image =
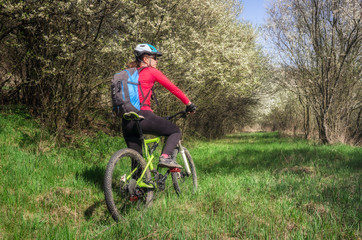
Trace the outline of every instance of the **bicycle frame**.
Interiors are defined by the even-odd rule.
[[[170,187],[170,182],[178,195],[190,192],[195,193],[198,185],[195,165],[189,151],[182,145],[180,140],[176,147],[170,154],[171,161],[177,162],[182,166],[163,164],[159,165],[159,155],[163,153],[164,139],[167,137],[159,136],[151,136],[146,139],[142,132],[141,121],[146,118],[134,112],[123,113],[123,118],[130,121],[135,121],[137,128],[139,135],[135,133],[135,137],[139,138],[138,144],[141,144],[141,149],[137,148],[137,150],[129,148],[120,149],[112,155],[107,165],[104,178],[104,192],[106,205],[114,220],[118,222],[123,219],[122,215],[137,207],[138,211],[144,209],[150,206],[154,198],[154,193],[159,192],[168,191]],[[187,111],[184,111],[167,118],[169,120],[178,115],[186,115]],[[157,146],[159,148],[156,153]]]
[[[142,181],[142,179],[147,169],[149,168],[151,171],[154,170],[154,167],[152,163],[154,159],[153,151],[156,149],[161,140],[161,136],[158,137],[149,139],[143,139],[143,155],[146,161],[146,166],[142,173],[140,177],[137,181],[138,186],[148,188],[157,188],[157,183],[155,186],[151,184],[146,184],[146,183]],[[153,143],[155,144],[149,150],[148,144],[152,144]],[[133,173],[137,168],[132,172]]]
[[[155,169],[152,163],[154,159],[154,157],[153,153],[158,146],[161,141],[161,136],[149,139],[145,139],[139,124],[139,121],[136,121],[137,127],[140,134],[140,139],[142,142],[143,156],[146,161],[146,167],[145,167],[137,181],[137,185],[140,187],[147,188],[157,188],[157,183],[153,184],[148,184],[143,181],[142,180],[144,176],[147,169],[149,168],[151,172]],[[180,148],[180,152],[184,161],[187,174],[190,175],[191,173],[190,168],[188,163],[184,152],[180,142],[179,141],[178,147]],[[165,118],[169,120],[179,115],[184,115],[186,114],[185,110]],[[135,168],[127,178],[128,181],[136,171],[139,168]],[[148,144],[152,144],[153,142],[153,144],[150,149],[148,145]]]

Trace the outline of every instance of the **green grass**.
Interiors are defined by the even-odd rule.
[[[70,144],[60,147],[55,145],[51,136],[25,112],[21,109],[0,112],[0,223],[0,239],[196,239],[361,239],[362,202],[361,185],[362,148],[342,145],[322,146],[307,141],[281,137],[276,133],[239,134],[212,141],[190,141],[183,143],[190,151],[196,164],[199,182],[199,190],[196,195],[176,196],[172,188],[158,194],[151,208],[144,212],[135,211],[129,214],[119,223],[114,222],[107,211],[102,190],[103,175],[109,158],[117,149],[125,147],[124,141],[116,137],[110,137],[102,133],[90,137],[79,136]]]

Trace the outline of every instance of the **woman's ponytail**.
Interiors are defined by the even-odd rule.
[[[140,62],[136,60],[127,64],[127,68],[139,68],[140,66]]]

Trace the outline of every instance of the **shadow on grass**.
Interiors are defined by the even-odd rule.
[[[206,173],[211,174],[215,173],[228,175],[232,173],[235,174],[240,174],[245,171],[254,171],[258,172],[261,171],[270,170],[274,171],[283,169],[287,166],[306,161],[304,159],[300,158],[300,154],[292,151],[287,151],[274,150],[268,151],[248,150],[244,150],[238,151],[233,150],[229,151],[218,151],[218,162],[213,161],[210,165],[206,160],[201,162],[203,163],[198,166],[198,171]]]
[[[278,172],[287,167],[316,165],[320,168],[331,168],[335,171],[346,169],[351,172],[358,171],[362,168],[362,152],[357,150],[350,152],[340,152],[333,148],[326,148],[323,146],[308,146],[302,147],[298,145],[295,145],[295,149],[289,147],[278,146],[274,148],[267,148],[263,149],[262,145],[265,144],[265,140],[258,140],[257,146],[256,148],[251,145],[250,149],[247,147],[240,149],[231,148],[226,150],[217,151],[217,156],[213,157],[213,161],[208,161],[209,155],[199,153],[202,158],[198,167],[198,171],[211,174],[214,173],[229,175],[230,173],[239,174],[245,171],[255,171],[257,172],[269,170],[273,172]],[[230,143],[233,145],[237,144],[241,145],[242,143]]]
[[[104,177],[105,169],[104,167],[96,166],[91,166],[93,167],[86,168],[83,172],[79,173],[76,174],[76,178],[78,179],[80,178],[86,181],[86,182],[94,184],[102,190],[103,190],[103,181]]]
[[[255,133],[245,133],[233,135],[228,135],[223,138],[228,139],[245,139],[250,140],[251,138],[264,139],[271,139],[269,138],[278,139],[280,138],[280,136],[279,132],[257,132]]]
[[[92,217],[97,210],[97,209],[101,207],[101,205],[104,205],[105,203],[105,201],[103,200],[101,201],[97,201],[86,209],[84,213],[84,216],[87,221],[90,220],[91,220]]]
[[[241,145],[239,144],[244,144],[246,143],[259,145],[280,143],[280,144],[285,143],[306,142],[306,140],[301,138],[285,137],[281,136],[278,132],[259,132],[255,133],[245,133],[234,135],[229,135],[222,138],[218,140],[214,140],[213,142],[218,143],[222,143],[230,145],[234,144]]]
[[[81,179],[88,183],[93,184],[97,187],[102,191],[103,191],[103,184],[105,169],[104,167],[97,166],[93,166],[88,168],[87,168],[82,172],[76,174],[76,179]],[[106,205],[104,200],[98,200],[100,201],[96,201],[91,205],[84,211],[84,216],[87,221],[92,220],[92,218],[96,215],[100,208],[102,208],[102,205]]]

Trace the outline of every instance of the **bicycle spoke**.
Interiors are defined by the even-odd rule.
[[[137,185],[137,179],[141,174],[143,169],[146,165],[142,157],[135,151],[131,149],[123,149],[113,155],[107,167],[104,186],[106,202],[109,210],[115,220],[118,221],[122,215],[128,214],[133,209],[141,209],[147,207],[152,199],[153,193],[151,189],[146,191]],[[147,170],[144,175],[143,180],[148,183],[151,179],[151,176],[149,170]]]
[[[190,154],[186,148],[182,148],[184,149],[187,162],[188,166],[190,170],[190,173],[187,173],[187,167],[180,153],[177,154],[177,162],[184,168],[180,169],[180,172],[173,172],[172,175],[173,184],[176,191],[178,195],[182,194],[195,193],[197,189],[197,178],[195,166],[192,159]]]

